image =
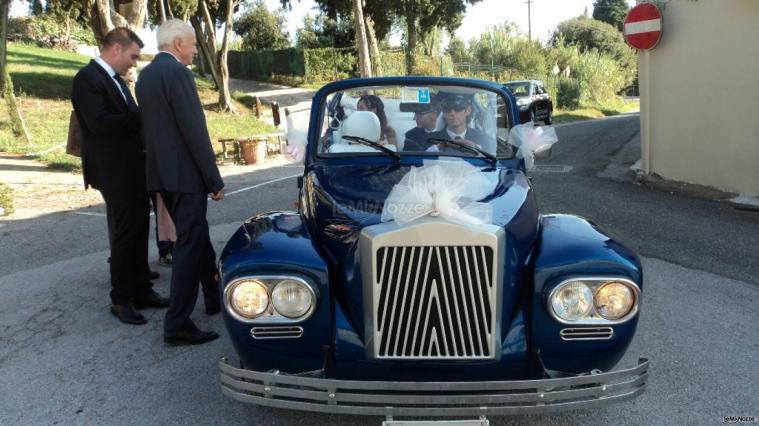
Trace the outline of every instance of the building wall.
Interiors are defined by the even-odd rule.
[[[714,187],[722,190],[750,196],[759,196],[759,0],[670,0],[663,11],[662,38],[655,50],[639,53],[640,62],[642,159],[644,171],[669,179]]]

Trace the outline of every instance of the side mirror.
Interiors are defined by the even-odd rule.
[[[537,159],[547,159],[551,157],[552,153],[552,145],[546,144],[537,148],[534,152],[534,158]]]

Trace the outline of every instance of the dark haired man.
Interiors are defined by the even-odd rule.
[[[426,140],[435,130],[440,112],[440,105],[434,97],[429,104],[420,104],[420,109],[414,112],[414,117],[417,127],[410,130],[405,133],[405,141],[403,147],[403,151],[426,151],[431,146]]]
[[[428,138],[451,140],[455,140],[467,144],[481,147],[488,143],[488,136],[484,133],[474,128],[468,126],[473,110],[471,97],[463,95],[446,95],[442,101],[442,110],[446,125],[445,129],[428,134]],[[454,147],[446,147],[444,143],[437,146],[437,150],[444,152],[453,152],[458,150]]]
[[[143,43],[134,32],[126,28],[115,28],[105,36],[100,56],[81,69],[73,80],[72,103],[82,130],[82,165],[85,189],[90,186],[100,191],[106,205],[111,258],[110,265],[111,289],[111,311],[120,321],[130,324],[144,324],[147,320],[135,309],[147,307],[168,307],[168,300],[158,295],[148,280],[149,272],[147,260],[149,224],[149,210],[145,179],[145,154],[140,135],[141,123],[137,106],[126,84],[120,76],[136,66]]]

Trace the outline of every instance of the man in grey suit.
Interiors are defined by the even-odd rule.
[[[141,72],[136,88],[145,139],[147,187],[149,191],[159,191],[175,224],[177,237],[173,253],[172,276],[170,291],[170,305],[165,317],[164,341],[172,345],[205,343],[219,337],[215,332],[199,330],[190,318],[198,295],[198,282],[202,285],[207,315],[220,312],[220,297],[215,255],[210,239],[206,216],[208,193],[216,202],[224,198],[224,185],[215,161],[215,157],[209,137],[205,118],[192,74],[188,68],[197,52],[195,33],[191,26],[179,19],[170,19],[160,26],[157,32],[159,52],[151,63]]]

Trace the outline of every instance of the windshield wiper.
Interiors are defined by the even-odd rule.
[[[377,142],[371,141],[371,140],[356,136],[343,135],[342,138],[347,140],[371,147],[385,153],[391,157],[397,162],[400,160],[400,155],[396,152],[388,148]]]
[[[443,143],[450,144],[454,146],[462,149],[469,152],[482,155],[490,161],[494,166],[497,162],[497,158],[493,155],[488,152],[483,150],[475,145],[471,145],[455,140],[448,139],[442,138],[427,138],[427,141],[431,143]]]

